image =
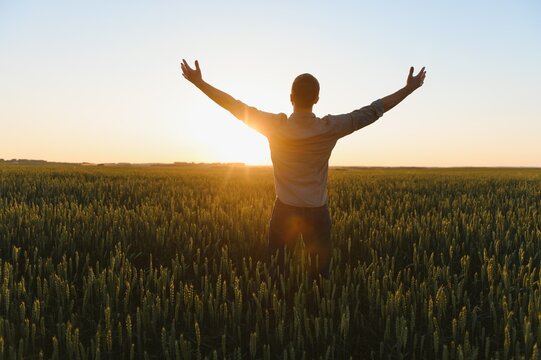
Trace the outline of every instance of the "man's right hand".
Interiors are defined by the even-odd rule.
[[[413,76],[414,68],[415,67],[410,67],[409,75],[408,75],[406,87],[410,90],[413,91],[422,86],[426,75],[425,67],[422,68],[419,73],[415,76]]]
[[[413,76],[414,68],[410,67],[409,75],[407,79],[407,83],[406,86],[392,94],[385,97],[381,99],[383,103],[384,112],[387,112],[402,101],[415,90],[422,86],[426,75],[425,68],[424,66],[417,75]]]
[[[181,63],[182,76],[195,85],[198,86],[203,82],[202,77],[201,71],[197,59],[195,62],[195,69],[192,69],[184,59],[183,59]]]

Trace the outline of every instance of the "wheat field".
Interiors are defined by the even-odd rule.
[[[333,254],[331,279],[308,280],[302,240],[287,260],[287,276],[270,276],[266,234],[275,194],[270,167],[210,166],[85,167],[77,165],[0,165],[0,359],[514,359],[538,359],[541,345],[541,244],[541,169],[331,169],[329,179],[329,205],[333,223]]]

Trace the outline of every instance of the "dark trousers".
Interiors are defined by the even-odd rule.
[[[289,255],[295,247],[299,234],[301,234],[304,241],[307,254],[311,257],[311,265],[308,270],[310,275],[314,277],[320,274],[324,277],[328,277],[332,252],[331,237],[331,220],[327,204],[317,208],[305,207],[297,207],[284,204],[277,198],[275,202],[271,219],[268,238],[268,247],[270,256],[278,255],[277,263],[283,271],[284,267],[284,248],[286,248]]]

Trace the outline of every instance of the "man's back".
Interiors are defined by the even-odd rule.
[[[237,117],[256,129],[268,138],[273,166],[277,197],[285,204],[301,207],[318,207],[324,205],[327,201],[327,189],[328,161],[332,151],[338,139],[372,123],[380,117],[384,111],[382,102],[378,100],[370,105],[346,114],[338,115],[328,115],[322,118],[318,118],[312,113],[305,112],[292,114],[289,118],[284,114],[274,114],[263,112],[239,102],[238,107],[241,111],[232,113]]]
[[[289,205],[304,207],[315,207],[323,205],[326,201],[327,192],[326,188],[328,168],[328,161],[337,139],[327,116],[321,119],[312,114],[298,114],[294,113],[268,137],[274,171],[277,196],[283,202]]]

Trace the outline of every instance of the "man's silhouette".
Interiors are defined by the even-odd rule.
[[[403,100],[415,90],[423,85],[426,73],[424,67],[414,76],[414,67],[410,68],[406,84],[403,88],[366,106],[347,114],[329,115],[319,118],[312,111],[313,106],[319,101],[319,84],[316,78],[309,74],[301,74],[293,81],[290,99],[293,106],[293,113],[288,117],[285,113],[276,114],[261,111],[247,105],[205,82],[202,78],[200,67],[197,59],[193,70],[184,59],[181,64],[183,76],[219,105],[267,137],[269,143],[274,172],[276,198],[270,223],[268,239],[269,255],[277,255],[277,262],[283,269],[285,248],[292,250],[299,235],[302,234],[306,249],[311,258],[310,275],[321,274],[328,278],[331,256],[331,221],[327,205],[327,189],[328,161],[337,140],[372,123]]]

